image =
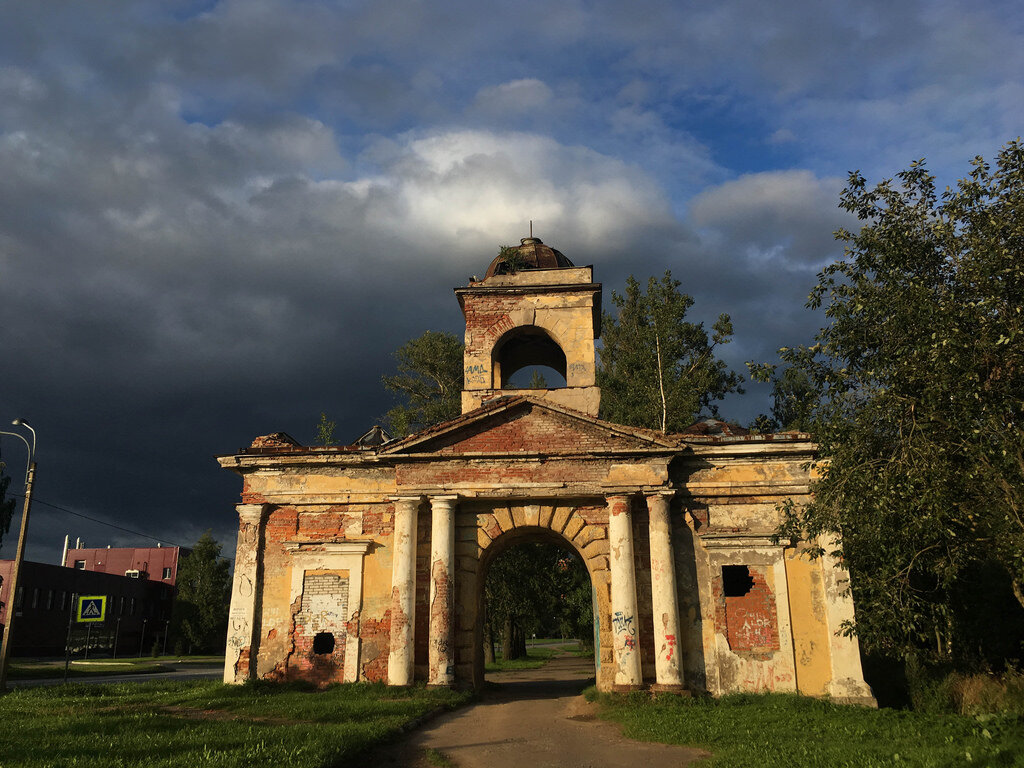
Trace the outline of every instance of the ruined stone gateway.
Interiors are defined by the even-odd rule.
[[[496,258],[483,279],[455,290],[466,320],[463,415],[398,441],[364,440],[349,447],[303,447],[283,433],[258,439],[249,449],[217,460],[244,478],[224,681],[305,679],[321,683],[362,680],[481,687],[484,677],[482,641],[483,583],[490,562],[506,547],[524,541],[559,541],[579,553],[593,581],[597,623],[596,679],[600,691],[647,688],[717,694],[738,691],[792,691],[844,701],[874,703],[863,680],[857,642],[837,632],[854,613],[844,574],[828,556],[812,562],[798,548],[772,542],[779,501],[806,502],[815,447],[808,434],[746,435],[719,422],[703,422],[675,436],[599,421],[599,390],[595,383],[595,340],[600,334],[601,285],[593,282],[592,267],[578,267],[536,238],[526,238],[514,273]],[[549,366],[565,377],[564,388],[515,390],[509,379],[532,364]]]

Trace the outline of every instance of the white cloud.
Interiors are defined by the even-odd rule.
[[[369,223],[379,229],[399,230],[412,241],[428,233],[434,238],[450,240],[453,246],[462,238],[468,243],[492,243],[497,233],[523,232],[530,218],[547,229],[588,244],[619,238],[646,226],[663,226],[672,222],[667,198],[649,176],[625,163],[582,147],[565,146],[549,138],[525,133],[497,133],[485,131],[455,131],[410,139],[375,186],[395,202],[382,209],[383,217]]]
[[[838,227],[851,225],[849,215],[839,210],[837,206],[844,180],[834,177],[819,178],[807,169],[750,174],[705,190],[691,201],[690,210],[693,223],[709,241],[730,252],[751,259],[771,262],[783,268],[816,269],[836,256],[839,251],[832,234]]]

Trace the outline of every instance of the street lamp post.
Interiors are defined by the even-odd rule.
[[[11,643],[16,616],[16,602],[18,583],[24,556],[24,550],[27,533],[31,502],[32,490],[36,471],[35,456],[36,433],[34,429],[26,422],[19,418],[11,423],[16,426],[24,426],[32,432],[32,444],[30,445],[23,435],[11,432],[0,432],[0,434],[14,436],[25,442],[28,450],[28,462],[25,483],[24,503],[17,548],[8,591],[8,606],[2,644],[0,648],[0,692],[5,691]]]

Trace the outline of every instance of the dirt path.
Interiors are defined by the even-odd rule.
[[[488,674],[488,682],[499,683],[486,693],[480,702],[434,720],[402,741],[372,756],[365,764],[375,767],[449,765],[465,768],[675,768],[687,765],[708,754],[697,749],[632,741],[621,736],[617,725],[595,718],[596,705],[589,704],[579,693],[582,689],[593,682],[593,662],[565,655],[553,659],[541,669]],[[449,760],[428,762],[425,757],[430,749]]]

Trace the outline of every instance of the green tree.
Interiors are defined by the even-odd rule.
[[[871,188],[861,174],[852,173],[839,205],[864,222],[858,233],[840,230],[836,238],[846,243],[844,258],[823,271],[808,303],[813,309],[824,305],[828,323],[811,347],[780,350],[783,360],[806,372],[816,395],[815,430],[823,459],[813,501],[806,509],[789,508],[782,534],[841,541],[836,550],[852,573],[858,611],[856,629],[867,649],[893,654],[925,654],[937,660],[969,663],[1019,657],[1024,629],[1024,374],[1024,148],[1018,139],[1000,151],[995,168],[976,157],[971,174],[940,194],[922,161]]]
[[[616,316],[605,313],[602,322],[604,335],[597,381],[602,390],[601,415],[610,421],[669,432],[679,431],[690,425],[702,411],[717,415],[715,402],[730,392],[741,392],[741,378],[715,356],[715,348],[732,340],[732,325],[728,314],[720,315],[709,336],[702,323],[693,323],[684,319],[694,300],[679,290],[680,283],[667,271],[660,281],[651,276],[645,294],[633,275],[627,279],[625,294],[612,293],[612,301],[618,311]]]
[[[229,561],[220,556],[221,546],[207,530],[198,540],[190,553],[181,560],[178,569],[175,598],[172,615],[173,632],[188,642],[190,649],[204,651],[222,649],[226,640],[230,594]]]
[[[513,546],[499,555],[489,567],[485,583],[486,612],[485,640],[488,644],[500,638],[504,659],[522,658],[526,653],[526,638],[535,633],[540,635],[557,634],[578,639],[589,645],[592,641],[592,615],[590,578],[581,560],[574,554],[555,544],[525,543]]]
[[[531,389],[543,389],[547,388],[546,380],[543,374],[539,370],[534,369],[527,387]]]
[[[780,372],[776,370],[771,372],[772,391],[771,395],[773,404],[771,416],[760,414],[751,425],[752,430],[759,433],[768,433],[782,431],[792,431],[813,432],[813,416],[816,403],[817,393],[808,373],[797,366],[788,366]]]
[[[403,400],[386,413],[384,419],[393,435],[401,437],[426,427],[458,416],[461,412],[461,393],[463,385],[463,343],[451,333],[427,331],[420,336],[407,342],[395,352],[397,375],[382,377],[383,385]]]
[[[9,532],[12,519],[15,507],[15,498],[8,499],[7,494],[11,478],[5,474],[6,465],[2,460],[2,454],[0,454],[0,543],[2,543],[4,535]]]
[[[772,417],[780,430],[789,431],[794,430],[808,432],[813,431],[813,417],[816,400],[816,392],[808,373],[800,367],[790,366],[783,369],[782,373],[774,376],[773,381],[772,398],[773,402]]]

